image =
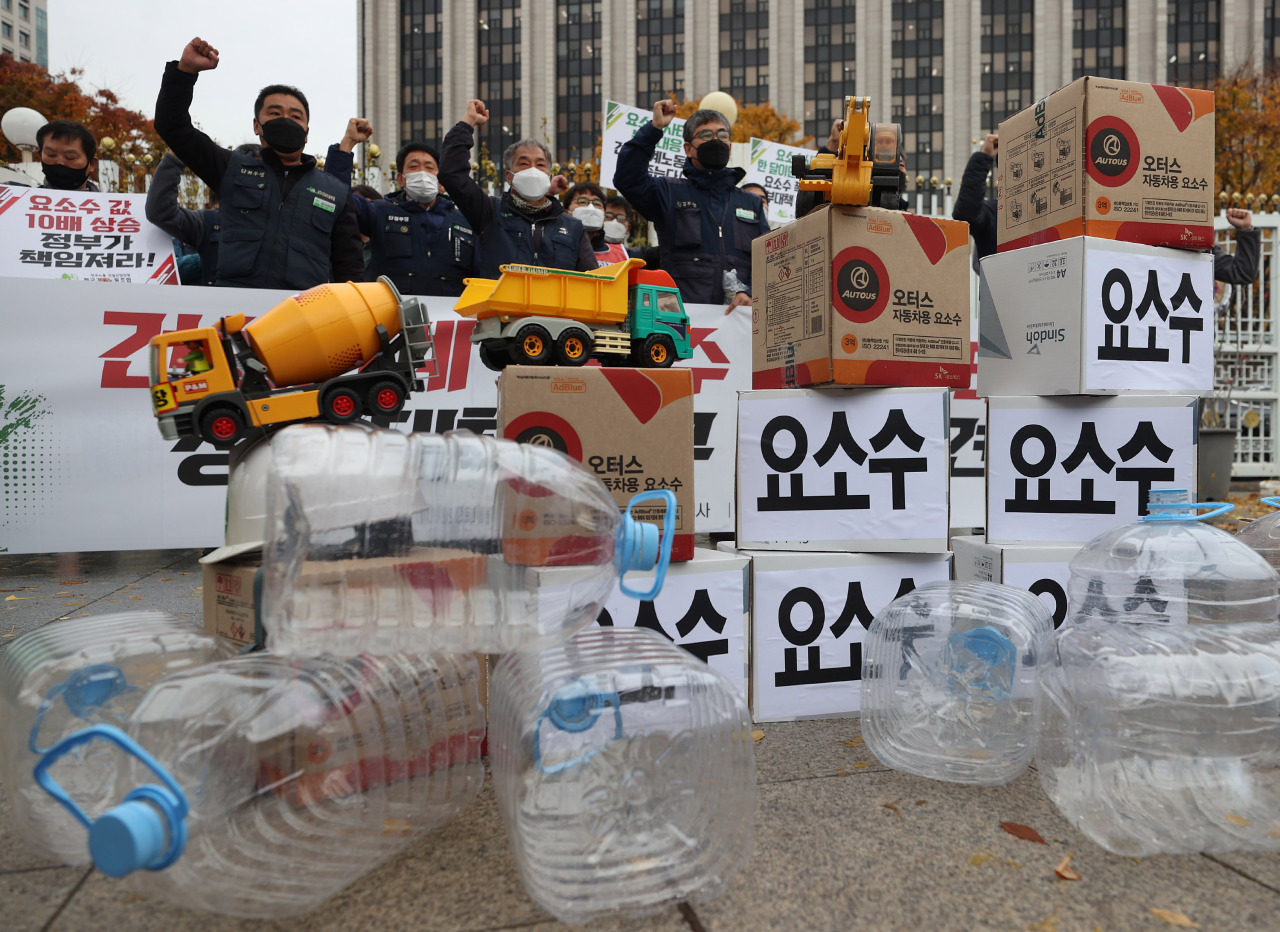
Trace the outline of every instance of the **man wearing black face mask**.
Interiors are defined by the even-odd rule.
[[[657,226],[661,268],[672,275],[686,302],[724,304],[729,297],[729,310],[750,303],[751,240],[770,229],[760,199],[736,187],[745,174],[742,168],[728,168],[731,132],[723,114],[712,110],[697,110],[684,124],[684,151],[687,157],[681,180],[651,176],[647,168],[665,128],[675,115],[676,104],[668,98],[655,102],[652,122],[641,127],[619,152],[614,178],[617,189],[643,216]]]
[[[44,178],[43,189],[98,191],[98,186],[87,178],[96,163],[96,141],[87,128],[77,122],[62,120],[56,120],[45,124],[37,133],[37,141]]]
[[[224,149],[192,125],[189,111],[195,80],[200,72],[218,67],[218,51],[198,37],[186,45],[180,60],[167,63],[154,116],[157,132],[183,162],[212,189],[220,193],[221,237],[216,284],[221,285],[302,290],[327,281],[362,281],[364,274],[361,241],[348,187],[318,169],[315,157],[303,153],[310,118],[309,105],[300,91],[286,85],[270,85],[260,92],[254,106],[253,130],[263,144],[259,158]]]

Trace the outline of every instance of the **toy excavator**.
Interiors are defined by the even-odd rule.
[[[803,155],[793,155],[792,172],[799,181],[796,216],[800,217],[825,202],[858,206],[865,205],[898,209],[900,193],[900,155],[902,148],[902,129],[900,124],[868,122],[870,97],[846,97],[846,114],[840,134],[839,148],[835,154],[820,153],[807,160]]]

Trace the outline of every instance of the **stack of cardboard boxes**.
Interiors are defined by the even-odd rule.
[[[1213,201],[1214,117],[1212,92],[1083,77],[1000,125],[998,251],[981,262],[977,393],[988,398],[986,535],[954,540],[957,579],[987,579],[1027,588],[1046,599],[1059,625],[1066,615],[1067,564],[1085,541],[1144,515],[1151,488],[1196,488],[1198,397],[1212,390],[1214,328],[1212,290]]]
[[[859,712],[863,638],[876,612],[918,585],[950,578],[948,390],[968,387],[970,374],[969,242],[966,224],[874,208],[831,205],[754,241],[753,390],[739,397],[735,553],[750,555],[750,705],[756,722],[850,715]]]

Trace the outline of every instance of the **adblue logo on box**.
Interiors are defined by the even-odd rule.
[[[585,381],[580,379],[552,379],[550,386],[551,393],[584,393],[587,387]]]

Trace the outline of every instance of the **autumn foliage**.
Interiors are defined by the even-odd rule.
[[[1220,192],[1266,195],[1280,193],[1280,162],[1275,154],[1280,150],[1280,73],[1265,74],[1248,67],[1241,67],[1215,81],[1215,187]]]
[[[14,107],[30,107],[50,119],[65,119],[83,123],[98,141],[111,136],[117,143],[116,154],[131,148],[139,154],[151,153],[157,162],[164,147],[150,120],[141,113],[122,106],[116,94],[106,88],[90,94],[83,91],[78,82],[84,77],[81,69],[73,69],[67,74],[51,75],[37,64],[19,62],[9,54],[0,54],[0,114]],[[0,138],[0,162],[16,162],[21,160],[20,152],[6,139]]]
[[[752,137],[791,146],[807,146],[812,144],[813,136],[799,136],[802,128],[800,123],[777,111],[767,102],[763,104],[745,105],[735,99],[738,106],[738,117],[732,128],[732,142],[748,142]],[[677,101],[677,118],[686,119],[698,109],[698,101],[689,100]]]

